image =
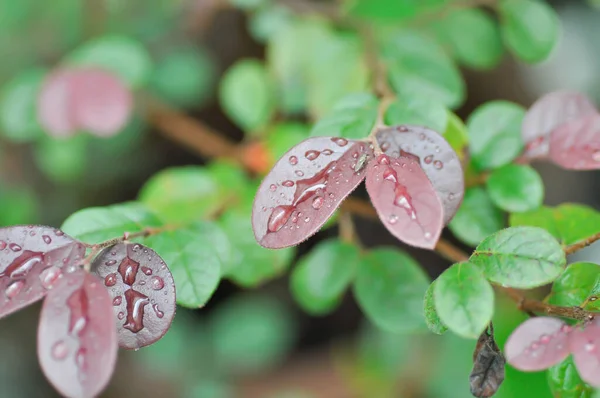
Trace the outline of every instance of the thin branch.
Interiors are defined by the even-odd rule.
[[[584,241],[573,244],[565,247],[564,250],[565,254],[568,255],[572,254],[590,245],[600,239],[600,233],[591,236],[584,240]]]
[[[332,20],[340,22],[346,22],[340,12],[339,8],[336,4],[324,3],[319,3],[308,0],[278,0],[277,2],[298,14],[315,14],[324,16]]]
[[[462,9],[475,8],[483,6],[494,7],[497,5],[498,0],[465,0],[461,2],[454,2],[446,4],[446,5],[423,14],[412,20],[408,25],[411,28],[420,27],[447,17],[451,12]]]
[[[340,239],[344,242],[349,243],[355,244],[360,246],[360,242],[357,238],[355,227],[352,219],[352,215],[350,212],[341,210],[338,223]]]

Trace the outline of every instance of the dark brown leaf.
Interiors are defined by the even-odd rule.
[[[490,331],[486,330],[479,337],[473,356],[474,365],[470,377],[470,390],[474,397],[485,398],[492,397],[497,391],[504,380],[505,376],[505,359],[502,353],[499,349],[495,341],[493,333],[493,327],[490,325]]]

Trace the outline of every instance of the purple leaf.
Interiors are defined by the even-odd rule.
[[[83,258],[85,251],[83,244],[66,235],[60,230],[43,226],[17,226],[13,227],[0,228],[0,292],[0,317],[3,317],[22,308],[42,298],[48,291],[65,272],[71,272],[76,269],[75,263]]]
[[[464,175],[459,157],[447,141],[438,133],[427,128],[415,126],[400,126],[381,130],[377,134],[377,140],[383,152],[389,156],[396,157],[407,153],[415,156],[419,159],[421,167],[431,182],[444,207],[444,226],[448,223],[455,215],[462,201],[464,193]]]
[[[585,96],[581,94],[573,92],[558,91],[544,95],[533,104],[526,113],[522,126],[522,137],[526,145],[524,155],[529,158],[547,157],[549,150],[550,136],[553,130],[567,122],[584,117],[584,116],[597,113],[594,104]]]
[[[566,169],[581,170],[587,170],[600,169],[600,114],[591,114],[564,124],[556,128],[552,133],[550,139],[550,150],[549,154],[552,161]]]
[[[574,362],[582,379],[594,387],[600,387],[600,324],[598,320],[595,320],[586,325],[581,329],[574,330],[570,340],[570,349],[573,355]]]
[[[559,319],[547,317],[535,317],[525,321],[515,329],[507,341],[505,347],[505,353],[507,361],[514,367],[523,371],[537,371],[546,369],[564,360],[569,354],[569,338],[572,328]]]
[[[137,349],[152,344],[161,338],[168,330],[175,314],[175,306],[176,298],[174,281],[171,273],[160,256],[152,250],[139,244],[121,243],[105,249],[97,256],[92,265],[92,269],[101,277],[112,298],[112,304],[117,325],[119,347],[129,349]]]
[[[372,159],[374,153],[367,143],[340,138],[322,137],[313,137],[300,143],[289,151],[278,161],[259,187],[253,206],[252,222],[256,239],[263,247],[276,249],[296,245],[316,233],[337,208],[345,197],[353,191],[364,178],[367,160]]]
[[[429,180],[416,159],[403,156],[392,158],[383,154],[368,164],[366,183],[368,193],[381,221],[392,234],[402,241],[413,246],[431,249],[435,247],[443,228],[443,209],[442,204]]]
[[[114,326],[111,298],[99,279],[83,270],[78,270],[61,278],[47,296],[41,312],[38,334],[38,358],[43,371],[47,378],[60,393],[69,397],[88,397],[97,396],[105,387],[109,381],[115,366],[118,348],[116,330]]]

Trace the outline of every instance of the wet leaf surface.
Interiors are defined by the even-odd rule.
[[[573,355],[573,359],[576,366],[582,379],[594,387],[600,387],[600,322],[596,319],[588,324],[582,329],[576,329],[570,337],[570,349]]]
[[[594,170],[600,168],[600,114],[591,114],[561,125],[554,130],[550,138],[550,150],[549,155],[551,160],[558,165],[566,169],[579,170]]]
[[[368,144],[337,137],[317,137],[307,139],[290,150],[278,161],[259,187],[253,206],[252,223],[256,240],[265,248],[282,248],[298,244],[314,234],[328,219],[346,196],[351,193],[364,178],[366,159],[372,159],[372,151]]]
[[[57,229],[43,226],[14,226],[0,229],[0,292],[0,318],[9,314],[42,298],[66,272],[74,272],[76,262],[82,259],[85,253],[85,247],[79,242]]]
[[[473,359],[474,363],[472,371],[469,378],[470,382],[470,389],[473,396],[480,398],[486,398],[491,397],[497,392],[505,377],[505,365],[506,361],[494,338],[492,327],[490,331],[486,330],[479,337],[474,353]]]
[[[112,307],[112,299],[98,277],[81,270],[66,275],[58,281],[54,289],[48,294],[41,312],[38,334],[38,358],[45,375],[57,390],[67,397],[88,397],[97,396],[105,387],[109,381],[116,363],[118,348],[116,330],[114,326]]]
[[[451,146],[441,135],[430,129],[416,126],[401,126],[382,130],[377,133],[377,140],[383,152],[392,157],[398,157],[406,152],[419,158],[420,166],[431,182],[444,207],[444,225],[448,223],[455,215],[462,201],[464,190],[464,176],[459,157]]]
[[[594,114],[597,112],[594,105],[589,98],[579,93],[563,91],[558,91],[547,94],[538,99],[528,110],[523,121],[521,133],[525,144],[525,155],[530,158],[543,157],[547,156],[549,152],[549,148],[550,136],[553,130],[567,122],[577,119],[589,114]]]
[[[95,258],[92,268],[103,281],[112,298],[112,305],[118,332],[119,347],[129,349],[137,349],[153,343],[161,338],[168,330],[175,314],[175,287],[172,275],[165,263],[153,250],[139,244],[121,243],[105,249]]]
[[[442,204],[431,183],[415,158],[404,156],[394,158],[387,155],[381,155],[376,159],[368,164],[366,185],[368,193],[381,221],[392,234],[402,241],[413,246],[429,249],[434,249],[443,228],[443,209]]]
[[[517,327],[510,336],[507,341],[505,347],[505,353],[507,362],[517,369],[524,371],[537,371],[546,369],[564,360],[569,354],[569,341],[570,335],[573,331],[569,326],[559,319],[547,317],[535,317],[527,320]]]

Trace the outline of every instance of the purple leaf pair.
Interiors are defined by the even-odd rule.
[[[430,249],[434,247],[445,224],[453,217],[461,202],[464,190],[463,174],[458,156],[446,141],[434,131],[416,126],[403,126],[395,128],[387,128],[378,132],[376,138],[382,153],[375,154],[372,143],[335,137],[317,137],[307,139],[290,150],[278,161],[259,187],[254,203],[252,220],[256,239],[262,246],[275,249],[296,245],[316,233],[349,194],[366,178],[367,191],[380,218],[388,230],[400,240],[414,246]]]
[[[548,94],[542,97],[531,106],[526,115],[522,127],[522,136],[526,145],[524,156],[528,158],[548,158],[556,164],[566,169],[579,170],[600,169],[600,115],[591,100],[579,93],[561,91]]]
[[[527,320],[514,331],[506,342],[505,351],[507,361],[514,367],[523,371],[538,371],[546,369],[561,362],[572,353],[574,362],[582,379],[594,387],[600,387],[600,321],[594,320],[581,327],[571,327],[561,320],[548,317],[536,317]]]

